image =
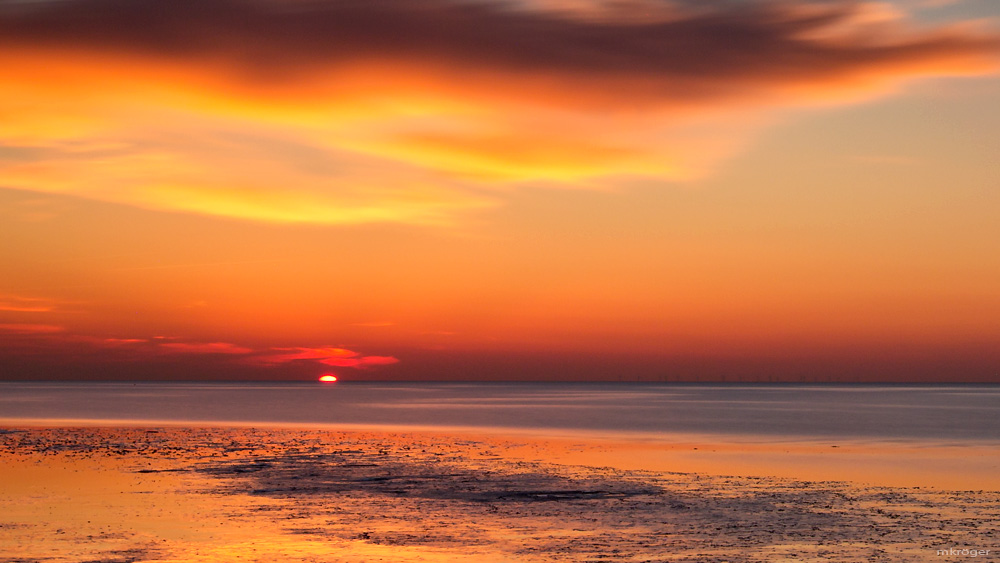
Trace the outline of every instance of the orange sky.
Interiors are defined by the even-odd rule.
[[[987,0],[843,2],[745,0],[710,5],[692,0],[471,1],[189,0],[160,4],[119,0],[0,2],[0,378],[196,378],[311,379],[333,372],[343,379],[879,380],[1000,381],[1000,110],[1000,11]]]

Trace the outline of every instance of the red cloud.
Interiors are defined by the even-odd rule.
[[[57,309],[55,302],[49,299],[43,298],[27,297],[16,295],[0,295],[0,311],[5,311],[23,313],[51,312]]]
[[[145,343],[149,341],[147,339],[129,338],[104,338],[103,341],[104,343],[112,345],[125,344],[130,344]]]
[[[389,356],[362,356],[364,357],[346,358],[330,358],[318,360],[323,364],[332,366],[343,367],[361,368],[379,365],[387,365],[400,362],[397,358]]]
[[[64,327],[54,325],[38,324],[26,324],[10,323],[8,324],[0,324],[0,331],[15,334],[44,334],[57,333],[65,331]]]
[[[308,360],[313,360],[325,365],[340,367],[346,367],[358,369],[381,365],[388,365],[400,362],[397,358],[390,356],[363,356],[359,353],[348,349],[336,347],[319,347],[315,348],[298,347],[276,349],[285,353],[272,354],[257,356],[249,360],[255,363],[269,365],[276,365],[295,361]]]
[[[266,355],[256,357],[255,361],[266,364],[279,364],[299,360],[322,360],[334,358],[350,358],[359,355],[356,352],[341,348],[331,347],[309,348],[298,347],[296,348],[278,348],[274,350],[284,351],[285,353]]]
[[[211,343],[164,343],[159,345],[159,349],[170,352],[188,354],[249,354],[254,351],[250,348],[239,346],[235,344],[223,342],[215,342]]]

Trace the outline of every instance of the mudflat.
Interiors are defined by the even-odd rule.
[[[603,455],[584,457],[585,445],[520,436],[379,431],[232,427],[10,427],[0,432],[0,563],[87,563],[269,561],[351,562],[374,561],[538,562],[545,561],[933,561],[997,557],[1000,552],[1000,491],[875,485],[857,482],[664,470],[660,462],[645,470],[632,458],[619,465],[609,444],[592,446]]]

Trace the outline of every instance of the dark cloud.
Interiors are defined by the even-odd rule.
[[[550,86],[577,87],[582,81],[591,91],[619,95],[635,94],[667,99],[708,98],[741,94],[747,87],[830,81],[902,66],[953,62],[962,66],[997,54],[998,37],[951,29],[882,33],[859,19],[868,2],[738,2],[696,3],[674,10],[671,18],[616,14],[612,4],[600,17],[577,18],[562,12],[526,9],[499,2],[460,2],[445,0],[271,0],[67,0],[58,2],[0,2],[0,48],[42,47],[136,55],[222,67],[251,82],[300,80],[349,65],[373,63],[443,72],[452,80],[548,79]]]

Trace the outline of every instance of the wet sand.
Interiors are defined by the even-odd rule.
[[[885,486],[878,479],[838,481],[770,476],[725,476],[726,457],[689,457],[696,451],[745,459],[745,451],[709,444],[679,441],[673,449],[640,444],[477,434],[227,427],[10,427],[0,432],[0,562],[89,563],[259,561],[359,562],[364,561],[717,561],[935,561],[971,558],[967,555],[938,555],[938,549],[990,550],[986,560],[1000,552],[1000,493],[987,486],[954,490],[941,486]],[[774,474],[804,475],[808,467],[776,468],[771,445],[761,449]],[[812,452],[825,460],[854,460],[856,455],[878,455],[849,446],[844,454]],[[666,471],[693,459],[705,465],[706,471]],[[912,460],[935,456],[921,449]]]

